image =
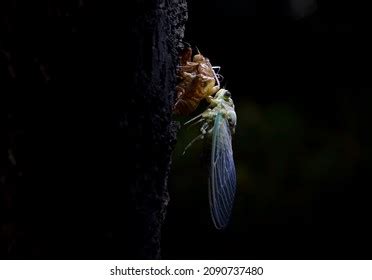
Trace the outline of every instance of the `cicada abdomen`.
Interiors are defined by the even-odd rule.
[[[179,82],[176,88],[177,94],[177,99],[173,109],[173,113],[180,115],[188,115],[194,111],[202,100],[216,93],[220,87],[218,78],[208,58],[205,57],[199,53],[192,58],[192,49],[187,47],[181,55],[180,60],[180,65],[177,72]]]

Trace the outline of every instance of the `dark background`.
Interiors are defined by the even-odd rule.
[[[303,13],[291,10],[288,1],[191,0],[189,4],[189,16],[185,39],[222,68],[225,86],[232,92],[238,116],[238,124],[233,142],[238,181],[236,202],[230,226],[224,231],[215,231],[210,219],[207,195],[207,173],[200,143],[193,146],[184,157],[180,154],[197,131],[184,129],[179,133],[169,181],[170,200],[162,233],[162,256],[167,259],[234,258],[254,259],[371,258],[370,205],[372,136],[370,130],[371,78],[370,39],[371,22],[369,6],[354,1],[318,0],[315,7]],[[35,2],[25,1],[0,1],[1,30],[0,52],[0,110],[1,122],[0,152],[1,218],[0,245],[1,257],[10,258],[102,259],[153,258],[156,254],[136,251],[151,250],[142,245],[151,239],[151,235],[140,236],[136,233],[153,232],[147,220],[154,206],[142,197],[152,196],[143,190],[135,200],[132,189],[152,187],[154,177],[162,183],[163,176],[145,176],[143,170],[159,173],[156,165],[166,151],[158,148],[169,145],[163,142],[147,145],[153,130],[159,131],[159,119],[146,119],[159,104],[145,99],[151,85],[147,80],[133,83],[143,77],[136,74],[151,72],[153,31],[150,27],[143,33],[137,16],[147,14],[153,7],[146,1],[136,1],[135,9],[126,1],[120,2],[41,0]],[[137,211],[137,201],[144,204],[145,212]],[[147,65],[147,69],[137,69],[138,65]]]
[[[233,144],[238,180],[236,202],[230,226],[224,231],[219,232],[214,229],[209,216],[207,193],[207,173],[202,164],[202,145],[195,145],[182,157],[182,150],[197,132],[186,129],[179,137],[173,159],[172,174],[169,187],[171,196],[166,223],[163,233],[163,258],[218,258],[279,259],[370,258],[371,240],[370,219],[371,209],[371,162],[372,142],[370,129],[371,109],[370,66],[367,40],[371,24],[367,4],[359,5],[355,2],[318,0],[315,10],[309,10],[304,18],[292,12],[285,1],[231,1],[189,1],[189,20],[187,26],[185,41],[197,46],[214,64],[222,67],[222,74],[235,102],[238,122]]]

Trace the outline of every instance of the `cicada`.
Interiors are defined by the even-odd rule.
[[[214,225],[218,229],[225,228],[229,221],[233,205],[236,189],[236,174],[233,156],[232,143],[232,134],[234,134],[237,120],[233,101],[231,98],[231,93],[225,89],[220,89],[212,99],[211,97],[209,107],[201,114],[187,122],[186,124],[201,124],[200,130],[201,134],[194,139],[186,148],[185,151],[198,139],[208,139],[211,144],[209,182],[209,201],[211,214]]]
[[[200,102],[205,98],[209,100],[211,96],[215,94],[220,88],[220,84],[218,76],[214,70],[220,68],[212,66],[208,58],[204,57],[200,52],[192,57],[192,48],[186,48],[180,56],[180,64],[177,73],[179,82],[176,88],[177,94],[177,99],[173,109],[173,112],[178,115],[188,115],[194,111]]]

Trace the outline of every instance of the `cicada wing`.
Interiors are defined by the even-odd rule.
[[[214,224],[217,229],[222,229],[228,224],[230,217],[233,205],[236,189],[236,174],[233,156],[231,137],[231,134],[227,120],[223,118],[219,112],[215,119],[212,137],[212,141],[211,162],[209,182],[209,199],[212,218]]]

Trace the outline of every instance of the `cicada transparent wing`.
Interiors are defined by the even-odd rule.
[[[214,224],[217,229],[221,229],[227,226],[231,214],[236,190],[236,174],[233,156],[231,137],[228,121],[219,112],[215,118],[212,137],[211,165],[210,169],[209,186],[209,197],[212,219]]]

